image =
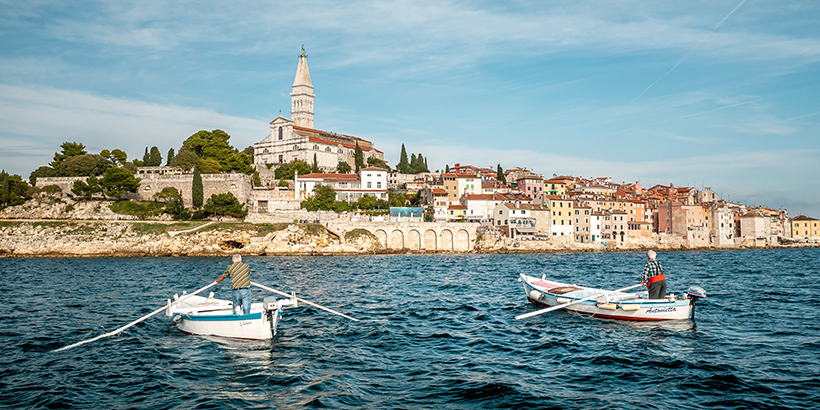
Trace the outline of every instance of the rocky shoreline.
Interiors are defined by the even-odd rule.
[[[343,239],[328,231],[324,225],[307,223],[257,224],[238,221],[234,222],[203,221],[185,222],[164,220],[140,221],[111,212],[109,208],[93,202],[78,202],[67,211],[68,205],[64,203],[42,204],[7,208],[0,212],[0,257],[129,257],[152,256],[223,256],[235,253],[246,255],[346,255],[418,253],[423,254],[455,252],[396,249],[385,249],[376,237],[364,230],[348,232]],[[598,243],[588,244],[554,241],[519,241],[492,235],[480,235],[469,253],[535,253],[560,252],[639,251],[649,249],[672,250],[701,250],[763,248],[817,247],[819,244],[795,244],[768,246],[757,246],[752,242],[743,247],[725,248],[690,248],[679,242],[650,240],[606,247]]]

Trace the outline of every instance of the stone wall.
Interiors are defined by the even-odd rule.
[[[192,190],[193,174],[175,174],[141,173],[136,176],[141,179],[138,191],[134,194],[130,194],[126,198],[142,200],[153,200],[153,195],[168,187],[178,188],[182,195],[185,207],[192,207]],[[245,174],[237,173],[227,173],[223,174],[202,174],[204,200],[215,194],[232,193],[238,200],[240,204],[247,204],[251,196],[251,177]],[[36,180],[35,187],[40,188],[50,185],[58,185],[65,193],[70,194],[75,180],[85,181],[88,177],[41,177]]]

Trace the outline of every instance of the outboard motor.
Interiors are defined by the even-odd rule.
[[[266,296],[263,301],[263,308],[268,319],[270,324],[271,328],[272,337],[275,337],[276,329],[275,315],[279,309],[276,297],[272,296]]]
[[[690,316],[690,320],[694,320],[695,308],[697,300],[706,298],[706,294],[705,290],[700,287],[696,286],[690,286],[686,294],[690,300],[691,307]]]

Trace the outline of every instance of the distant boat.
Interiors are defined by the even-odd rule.
[[[680,296],[672,294],[667,295],[662,299],[647,299],[647,291],[637,292],[609,291],[553,281],[521,274],[520,279],[529,302],[542,306],[561,309],[562,304],[564,309],[601,318],[640,321],[654,321],[694,319],[695,304],[698,300],[706,297],[705,291],[698,287],[690,287],[687,293]],[[533,316],[536,312],[518,316],[517,319]]]
[[[214,298],[212,291],[207,298],[195,295],[186,298],[178,302],[179,298],[176,294],[173,301],[169,300],[166,315],[177,327],[181,331],[187,334],[217,336],[232,338],[256,340],[266,340],[274,338],[277,333],[277,327],[284,309],[297,307],[298,303],[295,297],[288,299],[278,299],[273,296],[266,297],[262,303],[252,303],[250,313],[246,315],[234,313],[233,302],[226,300]]]

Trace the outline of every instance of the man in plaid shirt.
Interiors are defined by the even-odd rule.
[[[641,286],[646,282],[649,293],[649,299],[660,299],[664,297],[666,293],[666,279],[661,264],[656,259],[656,253],[652,250],[647,252],[648,260],[644,268],[641,278]]]

